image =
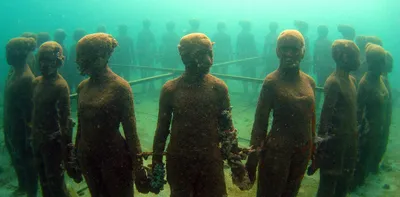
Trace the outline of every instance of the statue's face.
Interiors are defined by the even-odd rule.
[[[60,51],[55,54],[54,53],[56,52],[50,51],[48,52],[44,52],[39,55],[39,61],[40,71],[43,76],[48,76],[56,74],[58,69],[64,62],[64,58],[62,54],[62,51]]]
[[[283,66],[286,68],[296,67],[300,66],[300,63],[304,56],[305,49],[304,48],[304,43],[300,40],[294,37],[290,36],[281,39],[278,43],[278,45],[276,51],[277,55],[280,60],[281,64],[281,66]]]
[[[201,72],[206,72],[208,73],[213,63],[213,50],[211,45],[209,46],[201,47],[194,55],[195,61],[197,62],[198,68]]]
[[[98,58],[93,54],[85,50],[81,49],[78,47],[77,46],[77,51],[76,62],[78,66],[78,70],[79,70],[81,75],[90,75],[92,70],[96,68],[93,67],[96,67],[95,63],[95,61],[96,63]]]

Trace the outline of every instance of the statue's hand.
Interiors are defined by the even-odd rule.
[[[66,171],[67,171],[68,176],[72,178],[75,181],[73,182],[79,183],[83,181],[82,173],[76,155],[77,150],[75,148],[72,144],[68,144],[67,149],[67,156],[68,154],[66,161],[64,161]]]
[[[248,190],[252,188],[254,182],[251,182],[245,166],[243,165],[239,165],[241,166],[236,166],[233,168],[231,168],[232,176],[232,182],[241,190]]]
[[[142,166],[136,171],[135,176],[135,185],[137,190],[141,193],[145,194],[149,193],[150,189],[150,180],[147,174],[147,173],[146,169]]]
[[[165,179],[165,173],[166,175],[165,169],[165,165],[162,163],[154,163],[156,164],[152,164],[151,171],[151,172],[149,175],[151,181],[150,182],[150,190],[151,192],[156,194],[160,193],[160,191],[164,189],[164,185],[168,182]]]

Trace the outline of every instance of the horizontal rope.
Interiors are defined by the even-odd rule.
[[[111,67],[126,67],[138,69],[142,69],[158,71],[169,72],[168,74],[157,75],[155,76],[145,78],[132,81],[129,82],[130,85],[133,85],[142,83],[154,80],[165,78],[179,74],[183,73],[185,70],[181,69],[165,68],[154,67],[142,66],[132,65],[114,64],[110,64]],[[236,80],[251,82],[258,83],[263,83],[264,79],[247,77],[239,76],[225,74],[211,73],[215,76],[220,78]],[[213,67],[218,67],[243,62],[259,59],[262,57],[252,57],[250,58],[245,58],[243,59],[230,61],[214,64]],[[323,92],[323,88],[321,87],[316,87],[316,91]],[[77,94],[71,94],[70,97],[72,99],[76,98]]]
[[[130,81],[128,82],[131,86],[134,85],[150,81],[154,80],[163,79],[161,78],[166,78],[176,75],[173,73],[166,73],[168,74],[163,74],[155,76],[144,78],[136,80]],[[77,96],[76,92],[75,94],[71,94],[70,97],[71,99],[75,99]]]

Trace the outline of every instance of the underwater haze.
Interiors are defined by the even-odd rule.
[[[270,23],[275,21],[278,25],[278,33],[288,29],[296,29],[293,21],[300,20],[308,24],[306,53],[313,54],[315,41],[318,36],[317,27],[324,24],[329,28],[328,40],[333,41],[344,37],[338,30],[338,25],[343,24],[353,27],[357,35],[376,36],[382,40],[384,49],[393,55],[393,72],[388,75],[393,95],[392,117],[388,147],[383,160],[390,168],[368,177],[366,183],[348,195],[354,197],[393,197],[400,196],[400,152],[398,154],[400,134],[397,127],[400,122],[400,86],[400,67],[398,59],[400,59],[400,1],[396,0],[204,0],[200,1],[188,0],[11,0],[0,0],[0,7],[0,119],[1,133],[3,133],[4,117],[4,95],[7,77],[11,68],[6,59],[6,46],[10,39],[21,36],[25,32],[48,32],[53,40],[53,33],[58,29],[63,29],[67,34],[64,44],[68,50],[76,44],[73,35],[75,30],[81,28],[88,34],[95,33],[100,24],[105,26],[108,33],[117,39],[120,25],[127,25],[128,36],[132,38],[135,46],[141,41],[139,35],[143,28],[143,21],[147,19],[151,22],[150,30],[154,34],[155,44],[158,51],[163,41],[163,36],[166,32],[166,24],[171,21],[175,22],[175,31],[180,38],[190,30],[189,20],[197,19],[200,24],[198,32],[204,33],[214,42],[218,22],[226,22],[226,32],[230,37],[232,46],[231,61],[255,57],[256,61],[244,61],[243,65],[254,66],[254,74],[246,74],[241,68],[240,62],[226,64],[226,69],[222,74],[211,68],[211,73],[247,77],[254,80],[248,88],[240,78],[221,76],[221,79],[228,85],[231,102],[233,123],[238,132],[240,147],[249,147],[253,124],[262,81],[267,75],[265,71],[264,46]],[[157,127],[160,91],[166,79],[151,81],[155,88],[148,92],[142,90],[147,86],[134,80],[164,74],[162,70],[153,71],[143,75],[141,69],[131,68],[128,72],[122,71],[125,81],[134,81],[131,85],[134,97],[137,130],[143,151],[152,152],[154,135]],[[4,136],[0,134],[0,196],[19,196],[14,192],[18,187],[17,177],[8,152],[5,147]],[[254,54],[244,57],[239,57],[238,35],[242,32],[241,20],[251,22],[251,32],[254,36],[255,46]],[[224,171],[228,196],[237,197],[258,197],[256,184],[248,191],[240,191],[232,181],[231,172],[225,164]],[[311,176],[305,175],[297,196],[303,197],[316,196],[320,179],[318,172]],[[68,190],[73,197],[79,196],[90,197],[86,181],[78,184],[65,174]],[[170,195],[170,188],[168,183],[159,194],[142,194],[135,190],[135,197],[156,196],[165,197]],[[77,123],[77,104],[76,97],[71,97],[71,117]],[[157,58],[161,52],[157,51],[149,55],[154,57],[151,67],[164,68]],[[317,106],[317,123],[323,106],[322,101]],[[177,67],[167,69],[185,70],[184,65],[180,63]],[[170,49],[172,54],[178,54],[178,41],[174,49]],[[317,74],[312,71],[307,73],[317,81]],[[146,166],[151,163],[151,157],[144,162]],[[71,94],[75,93],[76,87],[70,87]],[[324,83],[317,83],[322,92]],[[75,125],[73,139],[77,135]],[[135,61],[135,65],[144,66]],[[40,189],[37,196],[42,196]],[[135,58],[141,58],[137,53]],[[273,65],[274,69],[279,65]]]
[[[68,0],[53,1],[41,0],[19,0],[17,1],[0,1],[0,23],[5,28],[0,33],[0,42],[5,44],[9,39],[24,32],[52,32],[59,27],[70,33],[66,40],[67,45],[72,42],[71,35],[76,28],[83,28],[89,33],[94,31],[98,25],[103,24],[108,28],[109,33],[116,33],[117,25],[124,24],[129,26],[131,36],[136,34],[141,28],[141,21],[146,18],[151,20],[153,31],[160,34],[155,39],[160,39],[160,35],[164,30],[165,23],[173,20],[176,24],[176,30],[183,33],[188,27],[188,19],[197,18],[201,20],[201,31],[207,34],[214,34],[216,27],[216,22],[221,21],[226,22],[229,33],[233,36],[238,34],[240,27],[237,21],[244,20],[252,21],[253,31],[256,38],[258,48],[261,50],[265,34],[268,32],[268,23],[274,21],[279,23],[279,30],[294,28],[292,20],[301,20],[309,22],[309,38],[315,37],[317,25],[327,25],[330,30],[329,39],[335,39],[340,37],[336,29],[337,24],[351,24],[356,30],[358,35],[377,35],[384,41],[386,49],[392,52],[396,59],[399,49],[395,46],[399,46],[398,32],[400,17],[398,10],[400,3],[395,0],[304,0],[300,1],[294,0],[253,0],[249,1],[235,0],[210,0],[194,1],[172,0],[165,1],[155,0],[140,1],[136,0]],[[4,48],[1,48],[0,53],[4,53]],[[400,82],[393,77],[394,82]],[[399,70],[395,65],[394,70]]]

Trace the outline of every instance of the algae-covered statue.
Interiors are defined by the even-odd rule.
[[[356,37],[356,33],[355,29],[351,26],[346,24],[340,24],[337,26],[337,30],[342,34],[343,39],[354,41],[355,37]]]
[[[186,32],[184,32],[185,34],[198,33],[199,33],[200,21],[199,19],[195,18],[191,18],[188,22],[190,27],[189,28]]]
[[[285,30],[278,36],[276,52],[280,60],[280,64],[278,69],[266,76],[262,87],[257,106],[255,116],[251,137],[251,146],[258,151],[250,154],[246,164],[246,166],[250,180],[254,183],[256,179],[256,169],[258,165],[258,184],[257,197],[276,196],[296,196],[298,191],[309,161],[312,156],[314,147],[313,141],[315,136],[315,102],[314,95],[315,83],[312,78],[300,70],[300,63],[304,56],[305,48],[304,38],[298,30]],[[267,135],[269,118],[271,111],[273,114],[273,123],[270,130]]]
[[[353,73],[354,77],[356,78],[357,82],[361,82],[360,81],[363,76],[368,70],[368,64],[366,60],[366,45],[369,43],[376,44],[380,46],[383,46],[382,40],[379,37],[375,36],[367,36],[361,35],[356,37],[355,38],[355,42],[357,45],[359,47],[361,56],[360,55],[361,64],[360,68],[354,72]]]
[[[44,43],[51,40],[50,34],[46,32],[39,32],[37,35],[37,48],[38,48]],[[35,62],[33,66],[30,67],[32,67],[32,71],[35,76],[39,76],[41,75],[39,67],[38,56],[38,52],[36,52],[35,57]]]
[[[233,178],[237,183],[245,180],[245,169],[236,156],[240,155],[240,150],[235,143],[235,130],[232,124],[230,102],[227,85],[221,80],[210,74],[209,71],[213,63],[213,56],[212,43],[206,35],[199,33],[193,33],[183,37],[178,46],[180,55],[186,71],[179,77],[165,83],[161,91],[159,107],[158,123],[154,139],[152,164],[154,169],[163,165],[162,157],[168,135],[170,135],[170,142],[167,149],[166,162],[167,179],[171,189],[171,197],[201,196],[220,197],[227,195],[224,177],[223,159],[227,159],[232,168]]]
[[[107,29],[105,25],[99,25],[96,29],[96,33],[107,33]]]
[[[139,33],[137,39],[137,44],[138,64],[141,66],[149,67],[153,67],[154,65],[155,58],[156,54],[156,42],[155,37],[153,33],[150,28],[151,26],[151,21],[147,19],[145,19],[142,23],[143,28]],[[143,84],[143,92],[151,92],[155,90],[155,88],[154,83],[150,81],[150,82]],[[141,69],[141,77],[143,78],[150,77],[154,75],[154,71],[145,69]]]
[[[389,93],[381,76],[385,72],[386,62],[386,51],[379,45],[368,43],[366,46],[366,60],[368,67],[368,72],[365,73],[359,84],[357,97],[358,109],[357,115],[359,127],[359,158],[356,166],[355,177],[353,188],[363,184],[365,182],[365,178],[371,173],[377,174],[379,170],[379,164],[381,160],[381,148],[384,137],[384,130],[387,118],[387,111],[389,103]]]
[[[28,56],[27,61],[27,63],[29,66],[34,75],[35,76],[36,76],[35,69],[36,58],[34,53],[30,53]],[[34,39],[35,40],[37,44],[35,48],[35,49],[39,47],[37,40],[38,40],[38,34],[31,32],[24,32],[21,36],[21,37],[30,38]]]
[[[180,36],[179,38],[178,34],[175,31],[175,22],[171,21],[166,24],[166,29],[167,31],[163,34],[159,51],[159,60],[163,68],[174,68],[174,69],[178,68],[180,61],[178,50],[176,48],[177,43],[179,43]]]
[[[68,58],[68,51],[66,50],[69,50],[65,47],[64,42],[67,36],[67,32],[66,34],[65,30],[61,29],[57,29],[54,33],[53,37],[54,41],[58,43],[62,46],[63,50],[63,54],[66,59]]]
[[[241,30],[237,37],[236,48],[236,59],[255,58],[258,54],[254,35],[251,31],[252,22],[245,20],[239,22],[240,27],[241,25]],[[255,60],[240,62],[236,63],[240,68],[241,74],[242,76],[256,78],[256,67],[258,63],[259,63],[257,59]],[[249,83],[245,81],[242,82],[243,85],[244,93],[248,94],[249,90]],[[252,83],[252,93],[257,92],[257,84]]]
[[[37,46],[38,48],[44,43],[51,40],[50,34],[47,32],[39,32],[37,35]]]
[[[78,70],[78,66],[75,61],[76,61],[76,47],[79,40],[87,34],[85,30],[83,29],[76,29],[73,34],[74,44],[71,45],[69,51],[69,56],[64,66],[65,68],[64,70],[65,72],[63,76],[67,82],[71,92],[75,92],[76,89],[79,84],[83,79]]]
[[[393,57],[389,51],[386,51],[386,64],[384,72],[382,74],[382,78],[386,88],[387,88],[389,95],[387,110],[386,115],[387,113],[385,124],[384,124],[382,141],[379,150],[379,157],[382,159],[387,149],[388,142],[389,140],[390,128],[392,120],[393,102],[392,90],[388,75],[392,72],[393,68]],[[387,167],[386,164],[384,163],[383,167]]]
[[[125,77],[125,79],[129,79],[131,72],[132,68],[128,66],[136,64],[136,57],[135,52],[134,43],[133,39],[129,35],[129,30],[127,25],[120,25],[118,28],[118,35],[116,38],[118,42],[118,47],[116,48],[114,53],[112,62],[116,64],[121,64],[112,69],[116,74],[120,76]]]
[[[317,29],[318,37],[315,42],[314,45],[314,51],[313,56],[314,68],[313,66],[314,73],[317,77],[317,86],[319,87],[323,87],[325,83],[325,82],[330,75],[335,69],[335,63],[332,58],[332,42],[327,38],[329,31],[328,27],[324,25],[320,25]],[[318,109],[319,105],[319,104],[322,97],[318,94],[317,93],[316,100],[316,105]]]
[[[215,55],[214,61],[217,63],[227,62],[231,60],[233,55],[232,50],[232,46],[231,39],[230,35],[226,33],[226,23],[224,22],[219,22],[217,25],[217,31],[213,36],[213,41],[215,42],[214,47],[214,57]],[[227,74],[228,68],[225,64],[222,68],[214,67],[213,71],[217,73],[226,74]]]
[[[42,76],[37,77],[33,83],[33,100],[32,123],[32,147],[34,152],[36,167],[39,174],[43,197],[55,197],[53,196],[65,197],[69,196],[65,183],[63,166],[68,167],[71,157],[69,148],[72,141],[72,134],[73,126],[70,114],[70,107],[69,88],[67,83],[62,76],[58,73],[58,69],[64,64],[64,58],[62,51],[62,47],[57,42],[49,41],[40,46],[38,54],[38,62]],[[73,178],[79,180],[81,176],[77,176]]]
[[[8,72],[4,95],[4,122],[4,138],[6,147],[10,155],[12,164],[16,172],[18,183],[18,188],[14,194],[27,194],[28,197],[35,197],[37,194],[37,185],[38,181],[37,177],[37,173],[34,166],[34,160],[30,143],[31,130],[32,92],[32,85],[34,78],[33,74],[27,63],[28,58],[36,48],[36,41],[32,38],[28,38],[18,37],[10,40],[6,46],[6,56],[7,62],[11,67],[9,74]]]
[[[80,40],[77,45],[77,62],[81,74],[90,76],[81,82],[77,89],[78,109],[78,124],[76,141],[77,155],[79,166],[88,185],[91,195],[95,197],[104,196],[133,197],[133,181],[135,181],[138,191],[145,191],[143,182],[147,182],[147,179],[141,155],[141,147],[137,132],[132,90],[129,83],[111,71],[108,65],[109,59],[118,43],[111,35],[102,33],[88,34]],[[118,130],[121,123],[125,137],[124,138]]]
[[[309,37],[307,36],[309,29],[309,25],[307,22],[299,20],[295,20],[294,23],[294,25],[296,28],[302,35],[304,39],[305,45],[305,52],[304,57],[301,62],[301,70],[307,74],[311,74],[312,69],[313,65],[311,53],[309,42]]]
[[[335,41],[332,46],[332,56],[336,64],[336,69],[327,79],[324,86],[325,97],[321,114],[318,135],[322,140],[318,147],[315,160],[310,170],[313,171],[320,167],[320,180],[317,197],[346,196],[354,174],[354,170],[357,159],[357,143],[358,139],[357,130],[357,99],[356,82],[355,78],[349,75],[350,72],[357,70],[360,66],[360,53],[358,48],[354,42],[345,39]]]
[[[279,34],[277,31],[278,29],[278,23],[272,21],[269,25],[269,32],[266,36],[264,41],[263,56],[265,63],[265,67],[266,65],[265,72],[264,70],[261,74],[263,78],[264,77],[268,74],[272,72],[277,68],[279,64],[279,60],[276,55],[276,40]]]

